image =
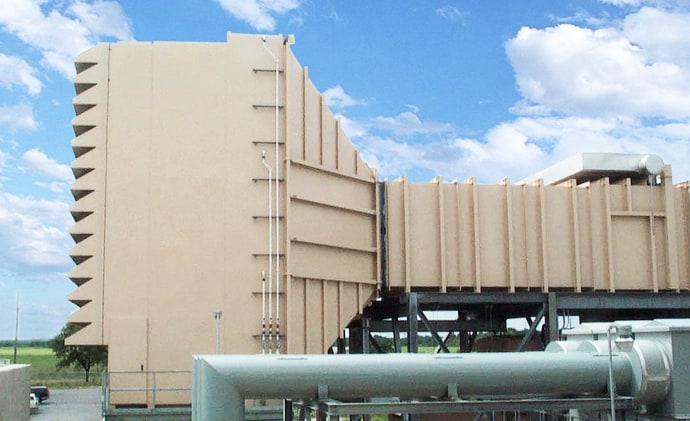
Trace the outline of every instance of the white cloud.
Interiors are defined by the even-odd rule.
[[[380,176],[390,178],[407,173],[414,169],[423,169],[442,176],[448,180],[456,178],[462,180],[476,176],[481,183],[492,183],[509,176],[516,182],[556,162],[585,151],[628,153],[657,153],[674,166],[674,180],[679,181],[690,179],[690,169],[683,163],[690,155],[690,123],[676,123],[647,127],[634,120],[606,119],[578,117],[524,117],[498,124],[480,138],[467,138],[461,137],[436,140],[424,143],[366,134],[355,140],[365,160],[375,168]]]
[[[686,66],[690,65],[690,39],[687,35],[690,27],[690,13],[671,12],[659,9],[645,7],[634,13],[629,15],[625,18],[623,26],[623,34],[633,43],[641,47],[649,61],[674,63]]]
[[[35,75],[35,70],[22,58],[14,56],[10,56],[0,53],[0,87],[11,88],[15,85],[22,85],[31,94],[38,94],[42,88],[42,83]]]
[[[335,117],[340,120],[341,125],[345,133],[348,137],[353,138],[364,136],[366,133],[366,127],[358,121],[349,118],[342,114],[335,114]]]
[[[0,256],[0,267],[9,272],[36,280],[64,279],[64,274],[73,264],[68,255],[71,240],[67,232],[67,226],[72,225],[67,202],[45,200],[18,196],[4,192],[0,192],[0,248],[4,251]]]
[[[435,9],[436,14],[444,18],[454,22],[463,22],[468,13],[464,12],[461,12],[457,7],[453,6],[445,6],[440,8]]]
[[[131,39],[132,35],[131,22],[125,17],[122,9],[119,3],[110,1],[97,1],[90,3],[83,1],[74,1],[68,8],[69,12],[88,29],[91,34],[101,37],[110,37],[121,40]]]
[[[21,129],[32,130],[36,129],[37,124],[34,118],[32,106],[26,103],[21,103],[13,106],[0,106],[0,127],[4,126],[9,128],[11,130]]]
[[[56,194],[61,194],[67,191],[69,187],[69,183],[63,182],[51,181],[53,182],[35,182],[34,184],[39,187],[43,188],[52,192]]]
[[[0,4],[0,24],[6,32],[13,34],[25,43],[40,50],[42,55],[42,65],[56,71],[71,79],[74,74],[73,58],[93,45],[103,37],[110,37],[120,40],[132,39],[131,25],[118,3],[98,0],[91,2],[76,0],[68,1],[66,9],[60,9],[64,2],[40,0],[3,0]]]
[[[367,100],[356,99],[347,94],[344,90],[341,85],[337,85],[330,88],[323,92],[323,95],[328,106],[334,109],[341,109],[354,106],[363,105],[367,104]]]
[[[572,115],[613,117],[622,115],[670,118],[674,119],[690,117],[690,70],[672,62],[666,61],[653,61],[642,48],[634,44],[618,31],[611,28],[592,30],[571,25],[559,25],[546,29],[522,28],[515,37],[506,43],[506,51],[515,70],[518,87],[525,99],[532,103],[542,105],[556,112]]]
[[[8,159],[9,158],[7,154],[1,150],[0,151],[0,173],[2,173],[6,166],[6,163]]]
[[[599,0],[600,3],[609,4],[617,7],[633,9],[645,6],[651,6],[659,8],[681,10],[682,8],[686,8],[690,6],[690,1],[686,0]]]
[[[280,15],[299,8],[301,5],[301,0],[216,0],[225,10],[238,19],[245,21],[258,31],[274,31],[276,23],[274,15]]]
[[[368,122],[368,126],[374,129],[393,133],[397,135],[406,136],[421,134],[437,134],[450,132],[454,128],[452,124],[440,122],[432,120],[423,120],[419,118],[417,108],[409,105],[410,111],[405,111],[393,117],[383,116],[379,116],[375,117]]]
[[[35,148],[33,148],[23,153],[21,157],[22,161],[32,169],[46,176],[66,182],[73,180],[73,174],[69,166],[59,163],[42,152]]]
[[[600,0],[602,3],[609,4],[620,7],[621,6],[637,6],[644,2],[640,1],[642,0]]]

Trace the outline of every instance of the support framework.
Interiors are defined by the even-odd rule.
[[[350,352],[357,353],[379,352],[383,348],[375,342],[377,332],[394,337],[394,352],[402,352],[400,332],[406,333],[404,350],[408,352],[418,352],[420,333],[431,335],[437,346],[436,352],[453,352],[447,341],[455,334],[459,336],[458,352],[469,352],[476,349],[475,341],[479,332],[489,332],[505,338],[492,339],[488,350],[485,344],[483,350],[524,351],[528,349],[542,349],[552,341],[558,340],[564,323],[559,324],[559,319],[567,322],[568,317],[579,317],[580,322],[626,320],[645,320],[659,318],[690,318],[690,294],[686,293],[622,293],[526,292],[518,294],[485,292],[480,294],[464,293],[413,292],[396,296],[388,296],[374,303],[364,311],[362,317],[349,324],[350,338]],[[508,319],[526,319],[529,328],[521,338],[506,341],[505,335],[508,329]]]

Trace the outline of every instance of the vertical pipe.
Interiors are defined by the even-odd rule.
[[[275,216],[276,224],[276,237],[275,241],[276,247],[276,335],[276,352],[279,353],[280,343],[279,322],[280,324],[280,281],[281,277],[280,270],[280,227],[279,212],[280,208],[279,177],[280,172],[279,147],[279,113],[280,109],[279,100],[279,60],[267,46],[265,37],[262,37],[263,47],[268,53],[274,61],[275,65],[275,148],[275,182],[276,186],[275,193],[276,204],[275,202],[276,212]]]
[[[266,287],[266,274],[264,270],[261,273],[262,293],[261,291],[262,309],[262,318],[261,327],[262,325],[261,334],[261,353],[265,355],[266,347]]]
[[[268,298],[269,302],[268,306],[269,320],[269,332],[268,336],[269,352],[272,352],[272,299],[271,295],[272,291],[272,281],[273,265],[272,261],[273,255],[272,245],[273,247],[272,234],[273,230],[272,223],[272,186],[273,182],[272,173],[272,168],[267,164],[265,151],[262,151],[261,155],[262,159],[262,164],[266,167],[268,174],[268,276],[269,280],[268,285]],[[262,272],[262,276],[264,283],[263,288],[265,288],[265,274]],[[262,344],[262,353],[265,352],[265,341]],[[264,319],[264,330],[265,328],[265,317]],[[262,300],[266,298],[262,296]]]
[[[276,210],[275,219],[276,217],[276,308],[276,352],[280,354],[280,283],[281,279],[280,266],[280,201],[279,176],[280,171],[279,154],[279,90],[279,60],[274,56],[275,64],[275,162],[276,176],[275,180]]]
[[[13,360],[13,364],[17,364],[17,356],[18,336],[18,332],[19,310],[19,293],[17,293],[16,296],[16,307],[15,328],[15,336],[14,345]]]

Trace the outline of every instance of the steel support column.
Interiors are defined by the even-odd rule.
[[[407,295],[407,345],[408,353],[418,353],[418,328],[417,321],[419,308],[418,307],[417,293],[412,292]]]

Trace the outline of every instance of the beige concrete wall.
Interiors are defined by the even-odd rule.
[[[16,364],[14,365],[0,365],[0,421],[28,421],[30,418],[29,397],[30,389],[30,365]]]

